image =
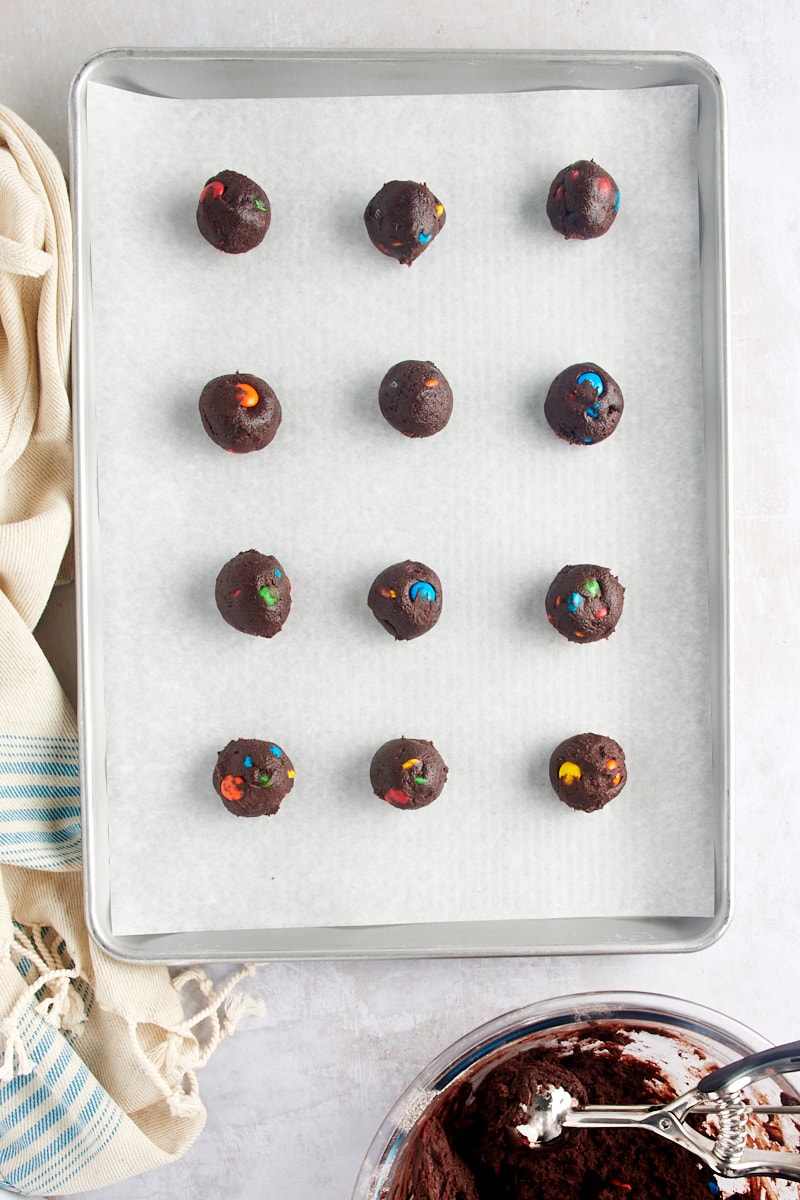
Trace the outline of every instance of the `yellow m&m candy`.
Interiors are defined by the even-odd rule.
[[[580,768],[575,762],[566,761],[559,767],[558,776],[565,784],[569,785],[580,779],[582,773]]]

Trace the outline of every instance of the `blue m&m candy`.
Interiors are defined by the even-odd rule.
[[[605,387],[602,379],[600,375],[592,370],[579,375],[576,382],[580,385],[585,382],[589,382],[596,391],[600,397],[604,393]]]
[[[419,581],[412,584],[409,590],[409,595],[413,603],[418,599],[422,599],[431,602],[436,601],[436,592],[434,587],[428,581]]]

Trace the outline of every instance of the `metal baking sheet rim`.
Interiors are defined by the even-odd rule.
[[[89,933],[110,955],[129,962],[256,961],[315,958],[509,956],[616,953],[688,952],[703,949],[720,938],[730,922],[733,902],[732,743],[732,577],[729,514],[732,505],[727,436],[730,424],[725,96],[720,78],[707,62],[689,53],[586,53],[566,51],[430,51],[186,50],[114,49],[90,57],[73,79],[69,107],[70,153],[75,249],[75,318],[73,334],[76,577],[78,601],[78,714],[84,854],[84,899]],[[303,929],[206,931],[132,936],[114,935],[112,923],[100,631],[92,616],[91,548],[97,533],[97,496],[92,424],[85,411],[92,392],[91,251],[84,218],[87,165],[87,94],[90,81],[159,96],[205,98],[286,95],[326,95],[630,88],[695,84],[698,88],[698,171],[701,293],[712,681],[712,770],[719,807],[714,850],[714,913],[705,918],[571,918]]]

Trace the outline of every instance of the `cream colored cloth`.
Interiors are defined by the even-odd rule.
[[[174,1160],[196,1139],[206,1120],[194,1072],[253,1002],[231,994],[238,980],[254,968],[245,966],[218,992],[203,971],[187,970],[173,982],[166,967],[123,964],[108,957],[87,935],[83,914],[80,867],[80,793],[75,715],[32,634],[67,556],[71,533],[72,477],[68,367],[72,301],[71,222],[66,186],[56,158],[33,130],[0,105],[0,1185],[24,1195],[70,1194],[97,1188]],[[188,985],[200,989],[199,1010],[187,1021],[180,993]],[[207,1034],[202,1046],[194,1033],[201,1021]]]

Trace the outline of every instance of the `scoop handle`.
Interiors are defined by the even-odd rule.
[[[731,1092],[747,1086],[756,1080],[763,1077],[800,1071],[800,1040],[776,1046],[754,1054],[717,1069],[701,1079],[697,1085],[697,1091],[702,1094]]]

